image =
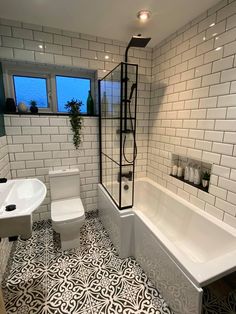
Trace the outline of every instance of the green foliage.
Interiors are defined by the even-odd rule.
[[[83,118],[81,115],[80,108],[83,102],[73,99],[70,101],[69,100],[65,106],[65,107],[68,111],[70,119],[71,127],[71,128],[73,132],[73,142],[76,149],[78,149],[80,145],[82,140],[81,137],[81,133]]]
[[[35,100],[31,100],[30,103],[31,106],[33,107],[37,107],[37,102]]]
[[[210,173],[207,171],[203,172],[203,174],[202,179],[205,180],[209,181],[210,179]]]

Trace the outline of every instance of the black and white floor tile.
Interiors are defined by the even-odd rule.
[[[39,222],[34,224],[33,236],[27,241],[19,240],[14,244],[3,283],[3,292],[8,314],[124,314],[147,314],[173,314],[162,297],[154,287],[138,264],[133,258],[121,259],[117,256],[116,252],[106,232],[97,218],[95,212],[87,217],[81,233],[81,248],[62,252],[60,248],[59,235],[53,232],[50,221]],[[204,289],[202,314],[236,314],[236,288],[223,296],[215,294],[211,286]],[[234,285],[234,277],[229,284]]]
[[[147,313],[154,314],[168,314],[172,313],[164,300],[148,279],[144,272],[133,258],[121,259],[117,256],[116,252],[106,232],[96,217],[90,216],[86,220],[81,233],[81,248],[62,252],[59,245],[59,236],[53,232],[50,221],[39,222],[34,225],[33,237],[26,241],[18,240],[14,245],[13,253],[8,264],[8,269],[3,284],[3,291],[8,314],[117,314],[143,314]]]
[[[235,281],[234,286],[231,290],[227,291],[229,289],[225,289],[224,285],[222,286],[219,282],[219,288],[218,294],[211,286],[204,288],[203,299],[203,303],[202,314],[236,314],[236,283]]]

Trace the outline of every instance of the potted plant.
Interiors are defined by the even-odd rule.
[[[73,142],[76,149],[78,149],[82,140],[81,137],[81,133],[83,117],[81,115],[80,108],[83,102],[73,99],[70,101],[69,100],[65,106],[65,107],[68,111],[70,119],[71,128],[73,132]]]
[[[202,181],[202,185],[204,188],[208,186],[209,184],[210,177],[210,173],[208,171],[204,171],[206,172],[203,172]]]
[[[30,102],[31,107],[30,105],[30,109],[31,113],[35,114],[38,113],[38,109],[36,101],[32,100]]]

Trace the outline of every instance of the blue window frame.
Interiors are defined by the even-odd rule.
[[[87,78],[74,77],[66,76],[62,76],[56,75],[56,82],[57,104],[57,111],[60,112],[67,112],[67,109],[65,109],[65,104],[69,101],[74,98],[75,99],[82,102],[81,109],[81,113],[86,114],[87,112],[87,99],[89,90],[91,90],[91,80]]]
[[[23,76],[13,75],[14,90],[15,94],[16,103],[18,104],[21,102],[23,102],[29,107],[32,100],[36,101],[38,107],[40,108],[44,108],[45,109],[49,107],[48,101],[47,82],[47,78],[37,77]]]

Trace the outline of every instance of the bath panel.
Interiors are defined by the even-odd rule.
[[[116,206],[111,200],[104,188],[99,183],[98,190],[98,200],[99,216],[111,239],[118,252],[118,253],[121,258],[125,258],[133,255],[133,250],[134,246],[133,241],[133,212],[129,209],[120,211]]]
[[[160,244],[158,240],[138,216],[135,216],[135,226],[134,230],[135,236],[135,258],[161,293],[164,298],[169,304],[175,314],[200,314],[202,305],[202,289],[195,286],[188,278]]]
[[[134,208],[127,210],[119,210],[101,185],[98,186],[99,194],[99,210],[100,218],[118,252],[121,257],[134,256],[144,269],[176,313],[183,314],[194,314],[201,313],[202,299],[202,288],[220,278],[235,271],[236,267],[236,230],[196,207],[148,178],[135,180],[135,193]]]

